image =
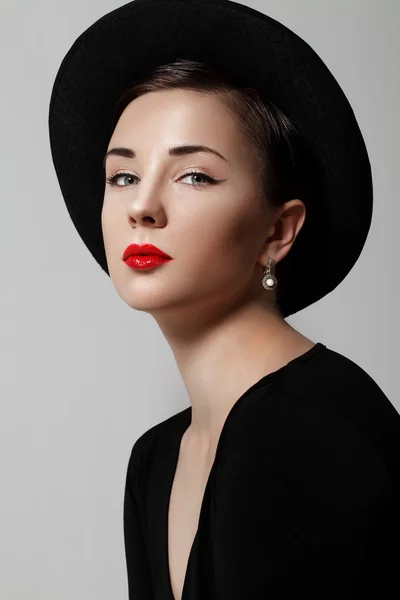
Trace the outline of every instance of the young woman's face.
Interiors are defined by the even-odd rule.
[[[105,179],[121,172],[125,174],[114,181],[114,185],[106,182],[101,219],[109,273],[119,295],[132,308],[155,314],[176,308],[221,308],[234,298],[265,292],[262,287],[263,267],[258,259],[268,233],[268,211],[259,193],[260,166],[251,144],[242,132],[236,119],[216,97],[189,90],[176,89],[150,93],[136,99],[129,104],[121,116],[111,137],[107,151],[116,148],[127,148],[135,153],[134,159],[110,154],[105,163]],[[121,259],[125,248],[132,243],[152,243],[174,259],[152,269],[138,270],[130,267]],[[185,145],[203,145],[221,154],[223,158],[211,152],[184,153],[176,156],[169,155],[169,149]],[[206,178],[215,178],[215,185]]]

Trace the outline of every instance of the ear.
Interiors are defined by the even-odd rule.
[[[274,266],[284,258],[290,250],[305,221],[306,215],[306,208],[303,202],[299,199],[293,199],[285,203],[281,206],[272,214],[273,222],[267,234],[268,235],[259,256],[259,261],[263,266],[267,265],[269,257],[274,257]]]

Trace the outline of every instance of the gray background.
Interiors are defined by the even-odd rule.
[[[128,458],[133,442],[147,429],[189,405],[189,400],[168,345],[150,315],[130,309],[117,294],[111,282],[86,249],[68,216],[51,160],[47,122],[50,93],[60,62],[76,38],[99,17],[123,4],[112,0],[36,0],[2,2],[0,12],[1,40],[1,254],[1,316],[0,459],[1,493],[0,528],[0,599],[5,600],[106,600],[128,599],[122,525],[123,488]],[[369,152],[373,173],[375,200],[372,226],[362,255],[346,279],[328,296],[287,320],[314,341],[320,341],[358,363],[373,377],[399,411],[399,328],[398,235],[400,218],[399,175],[399,5],[398,0],[264,0],[246,3],[274,17],[299,34],[316,50],[340,83],[354,109]],[[347,251],[337,239],[337,262]]]

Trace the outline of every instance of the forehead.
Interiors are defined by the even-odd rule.
[[[177,146],[183,144],[202,144],[216,149],[230,161],[243,160],[244,155],[248,155],[253,149],[251,144],[241,128],[238,117],[229,110],[222,99],[213,94],[183,89],[173,89],[147,93],[133,100],[124,110],[115,128],[110,140],[109,147],[116,145],[134,147],[138,149],[154,148],[157,141],[163,147]]]

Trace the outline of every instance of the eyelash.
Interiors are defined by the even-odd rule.
[[[136,176],[130,173],[124,172],[120,172],[106,178],[107,183],[112,186],[119,188],[130,187],[128,186],[119,186],[115,183],[118,178],[126,176],[137,178]],[[218,183],[216,179],[202,172],[198,171],[193,171],[183,174],[182,179],[191,175],[202,175],[207,181],[210,185],[214,185]],[[206,184],[195,184],[190,187],[202,187]]]

